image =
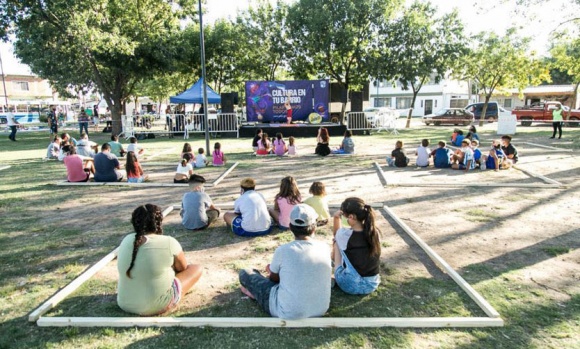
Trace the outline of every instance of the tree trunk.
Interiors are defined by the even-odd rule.
[[[480,118],[479,122],[479,126],[482,127],[484,125],[485,119],[486,114],[489,101],[491,97],[491,93],[485,95],[485,101],[482,109]]]
[[[417,90],[413,89],[413,97],[411,105],[411,109],[410,107],[407,117],[407,120],[405,128],[410,128],[410,124],[415,103],[419,90]]]

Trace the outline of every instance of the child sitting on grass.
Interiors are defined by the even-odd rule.
[[[212,154],[212,162],[213,166],[224,166],[226,162],[226,158],[224,154],[221,150],[221,144],[217,141],[214,145],[214,150]]]
[[[295,179],[291,176],[286,176],[281,181],[279,193],[275,197],[275,201],[274,208],[268,211],[278,225],[280,230],[287,230],[289,227],[290,212],[297,204],[301,203],[301,196]]]
[[[416,164],[419,167],[428,167],[429,165],[430,149],[428,148],[429,144],[429,140],[427,139],[423,139],[421,144],[417,149],[416,153],[417,157]]]
[[[369,294],[376,290],[380,283],[380,276],[379,272],[381,249],[379,236],[380,232],[375,225],[375,217],[373,209],[360,198],[352,197],[346,199],[341,205],[340,209],[333,216],[334,223],[333,228],[334,240],[333,255],[335,270],[334,274],[337,285],[347,294]],[[341,219],[342,215],[347,218],[350,228],[342,228]]]
[[[174,183],[189,183],[189,179],[193,172],[193,167],[191,163],[192,157],[190,153],[184,153],[181,161],[178,165],[174,177]]]
[[[189,177],[189,184],[191,191],[184,194],[182,200],[182,207],[179,215],[182,217],[182,224],[186,229],[195,230],[202,230],[206,228],[219,218],[220,211],[214,206],[212,201],[208,194],[205,193],[203,185],[206,181],[204,177],[194,174]]]
[[[195,158],[195,162],[194,167],[199,168],[206,167],[208,164],[208,162],[205,155],[204,154],[204,150],[203,148],[199,148],[198,151],[198,153]]]
[[[271,150],[271,143],[268,137],[268,133],[263,132],[262,135],[261,140],[258,141],[258,149],[256,152],[257,155],[266,155],[270,154]]]
[[[284,156],[288,150],[286,144],[283,139],[282,135],[283,134],[279,132],[276,134],[276,138],[273,143],[274,149],[274,153],[278,156]]]
[[[288,155],[297,155],[297,148],[295,144],[295,138],[292,136],[289,137]]]
[[[136,137],[130,137],[130,143],[127,148],[127,153],[130,151],[134,152],[135,156],[138,158],[144,153],[144,149],[142,148],[138,145],[138,141]]]
[[[387,163],[389,167],[407,167],[407,166],[409,162],[409,158],[407,157],[403,148],[403,142],[399,140],[399,141],[396,142],[396,146],[394,150],[392,151],[391,156],[392,157],[387,157]]]
[[[453,155],[453,159],[454,163],[452,165],[452,169],[458,170],[462,170],[467,171],[475,169],[475,164],[473,151],[470,146],[470,142],[468,138],[464,138],[461,144],[461,149],[457,153]]]
[[[353,154],[355,150],[355,145],[352,139],[352,131],[348,130],[346,131],[345,132],[344,137],[341,144],[339,149],[333,151],[334,154]]]
[[[128,151],[125,165],[127,174],[127,183],[141,183],[147,180],[149,177],[145,176],[142,168],[135,153],[132,151]]]
[[[430,156],[433,156],[434,160],[433,160],[435,168],[447,168],[451,167],[451,150],[446,147],[446,141],[439,141],[438,144],[439,147],[431,152]]]
[[[326,196],[326,192],[324,183],[317,181],[310,186],[309,193],[313,195],[313,196],[306,199],[303,203],[311,206],[315,210],[318,215],[317,221],[317,225],[321,226],[327,224],[330,217],[329,209],[327,200]]]
[[[184,143],[184,145],[180,156],[183,160],[183,158],[185,154],[189,154],[192,162],[195,157],[195,153],[194,155],[191,145],[188,143]]]

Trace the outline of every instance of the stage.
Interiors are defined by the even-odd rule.
[[[246,138],[254,137],[256,134],[256,130],[261,129],[271,137],[275,137],[276,133],[281,132],[284,137],[294,136],[295,137],[316,137],[318,133],[318,129],[321,127],[325,127],[329,132],[329,136],[343,136],[346,130],[346,126],[334,123],[307,124],[307,123],[286,124],[270,123],[250,123],[248,124],[242,124],[239,131],[239,136]]]

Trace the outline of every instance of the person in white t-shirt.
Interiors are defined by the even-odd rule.
[[[427,139],[423,139],[421,145],[417,149],[416,153],[417,157],[416,164],[418,167],[428,167],[429,165],[430,149],[428,148],[429,144],[429,140]]]
[[[224,220],[231,229],[234,234],[241,236],[251,237],[269,234],[272,229],[272,220],[267,207],[266,201],[262,194],[255,191],[256,184],[254,179],[250,178],[246,178],[241,181],[241,196],[234,202],[234,212],[225,212]]]
[[[189,183],[189,179],[193,172],[193,167],[191,163],[190,164],[191,158],[191,153],[184,153],[181,161],[178,165],[174,177],[174,183]]]
[[[206,156],[204,154],[204,150],[203,148],[199,148],[198,151],[198,153],[195,158],[194,167],[199,168],[205,167],[209,164],[208,163]]]
[[[135,137],[130,137],[130,143],[127,148],[127,154],[129,151],[133,151],[137,157],[138,158],[144,153],[144,149],[139,146],[138,143],[137,138]]]
[[[9,126],[11,130],[11,134],[7,137],[12,141],[16,141],[16,136],[17,128],[19,124],[15,119],[14,114],[9,110],[7,114],[7,126]]]

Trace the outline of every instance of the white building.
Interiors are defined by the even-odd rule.
[[[477,101],[477,95],[470,94],[470,88],[469,83],[450,79],[441,80],[438,84],[432,79],[422,87],[417,96],[412,114],[412,116],[423,116],[434,112],[442,108],[462,108],[469,104]],[[411,106],[413,95],[412,90],[403,90],[400,82],[376,81],[371,82],[369,89],[370,99],[371,105],[375,107],[389,107],[399,110],[401,114],[407,115],[407,111]]]

